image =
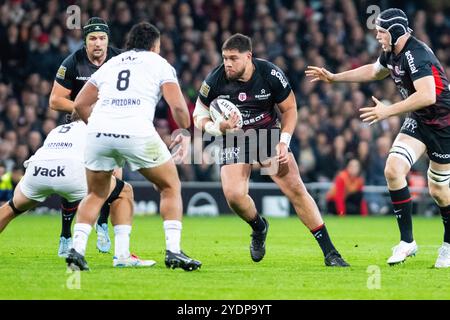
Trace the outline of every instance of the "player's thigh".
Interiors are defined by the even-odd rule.
[[[148,180],[156,185],[157,189],[161,191],[169,188],[173,189],[177,192],[181,190],[181,185],[178,174],[175,164],[171,158],[164,163],[158,166],[138,169],[139,172]]]
[[[94,171],[86,168],[86,175],[88,190],[88,194],[94,194],[101,198],[107,198],[110,192],[111,186],[111,181],[112,171]]]
[[[251,172],[251,165],[246,163],[237,163],[233,164],[229,164],[221,166],[221,180],[222,186],[224,193],[227,198],[231,195],[235,195],[236,194],[240,195],[244,195],[248,194],[249,186],[249,180]]]
[[[298,193],[302,193],[306,192],[306,189],[300,175],[298,167],[295,158],[291,152],[289,152],[289,159],[290,157],[288,164],[280,165],[277,174],[271,175],[272,180],[276,183],[285,194]]]
[[[13,198],[12,200],[14,205],[17,209],[21,211],[25,211],[30,209],[34,207],[41,202],[34,200],[30,199],[22,192],[21,187],[21,182],[19,182],[14,191]]]
[[[172,158],[166,144],[162,140],[159,135],[149,135],[151,136],[135,137],[131,137],[127,144],[122,147],[117,149],[118,151],[127,162],[131,170],[137,170],[145,168],[155,168],[163,165]]]
[[[123,169],[121,168],[115,168],[113,171],[113,176],[119,179],[122,179],[123,177]]]
[[[423,155],[426,150],[426,145],[419,139],[403,133],[399,133],[396,138],[389,153],[388,158],[386,162],[386,171],[388,175],[394,175],[399,174],[406,175],[407,173],[417,160]]]
[[[85,151],[85,164],[86,168],[94,172],[106,171],[112,171],[119,167],[123,167],[125,160],[118,150],[121,148],[130,148],[134,143],[127,140],[130,140],[118,135],[103,135],[99,133],[88,133]]]

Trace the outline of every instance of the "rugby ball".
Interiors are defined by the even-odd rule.
[[[212,101],[209,108],[210,112],[211,119],[215,122],[219,121],[228,120],[232,112],[235,112],[239,117],[238,127],[242,129],[243,122],[242,115],[239,109],[235,104],[230,101],[226,99],[221,98],[217,98]]]

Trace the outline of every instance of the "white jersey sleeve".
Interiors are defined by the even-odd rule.
[[[58,126],[49,133],[42,146],[37,150],[35,154],[26,161],[25,161],[24,165],[26,168],[30,161],[41,160],[68,159],[75,160],[84,163],[84,154],[86,145],[87,133],[87,129],[86,124],[82,121],[77,121],[67,124]]]
[[[165,83],[170,82],[177,83],[178,85],[178,81],[175,69],[166,61],[165,62],[161,67],[161,79],[160,86]]]
[[[163,58],[157,54],[149,51],[140,51],[130,50],[110,59],[95,72],[89,81],[96,86],[99,92],[99,97],[88,120],[88,133],[122,134],[138,136],[147,136],[157,134],[153,124],[153,120],[156,106],[161,98],[161,86],[168,82],[178,83],[177,75],[174,68]]]

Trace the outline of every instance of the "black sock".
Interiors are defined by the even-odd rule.
[[[66,199],[62,198],[61,201],[62,223],[61,237],[70,238],[71,236],[71,228],[72,222],[77,210],[79,202],[81,201],[69,202]]]
[[[450,245],[450,226],[449,222],[450,218],[450,205],[445,207],[440,207],[440,211],[442,218],[444,226],[444,242],[449,243]]]
[[[410,243],[415,239],[413,239],[412,216],[412,199],[409,190],[408,186],[407,186],[399,190],[389,191],[394,209],[394,213],[396,216],[401,235],[401,240]]]
[[[318,227],[312,230],[310,230],[314,237],[317,241],[319,245],[323,252],[324,256],[325,256],[331,251],[337,251],[332,243],[326,228],[325,224],[323,224]]]
[[[110,205],[107,200],[103,205],[100,212],[100,215],[97,222],[98,225],[107,224],[108,224],[108,219],[110,211]]]
[[[256,217],[254,220],[247,222],[251,227],[254,231],[261,232],[266,228],[266,225],[264,221],[260,215],[258,213]]]

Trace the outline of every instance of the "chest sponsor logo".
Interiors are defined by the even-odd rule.
[[[63,66],[60,66],[57,72],[56,77],[60,79],[65,79],[65,76],[67,68]]]
[[[39,175],[47,177],[65,177],[65,172],[64,174],[65,167],[59,166],[58,165],[56,169],[50,169],[38,166],[36,166],[35,168],[34,166],[34,171],[33,176],[37,176]]]
[[[416,130],[418,125],[416,120],[415,120],[411,118],[406,118],[402,126],[401,130],[407,131],[411,133],[415,133]]]
[[[244,120],[243,123],[245,125],[253,124],[263,119],[264,119],[265,115],[263,114],[261,114],[257,116],[256,117]]]
[[[284,87],[282,88],[286,88],[288,84],[287,81],[280,72],[274,69],[271,70],[271,75],[276,77],[277,78],[278,78],[282,85]]]
[[[260,94],[256,95],[255,96],[256,99],[261,100],[267,100],[271,95],[271,93],[266,93],[266,90],[265,89],[261,89]]]
[[[414,62],[414,58],[411,53],[409,49],[408,51],[406,51],[405,55],[407,59],[407,61],[411,71],[411,74],[413,74],[417,72],[418,70],[415,65]]]
[[[240,94],[239,92],[238,99],[238,100],[242,102],[246,100],[247,98],[247,96],[245,92],[241,92]]]

